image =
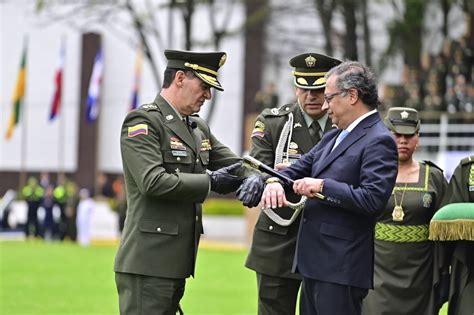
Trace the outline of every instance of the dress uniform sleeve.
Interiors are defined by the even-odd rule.
[[[271,128],[268,122],[263,115],[259,115],[256,120],[254,128],[251,135],[251,148],[249,154],[251,156],[258,160],[264,164],[273,168],[274,164],[275,156],[275,149],[273,146],[272,137],[272,133]]]
[[[128,115],[123,124],[121,132],[121,147],[123,166],[131,175],[136,186],[143,195],[165,199],[174,200],[180,200],[185,196],[187,200],[194,202],[203,202],[208,193],[210,185],[208,174],[176,173],[167,173],[163,165],[163,157],[161,153],[161,137],[160,133],[146,114],[137,111]],[[135,135],[130,133],[129,129],[141,125],[144,131]]]
[[[443,204],[446,197],[445,196],[448,188],[448,184],[446,178],[445,178],[442,170],[436,168],[432,170],[433,182],[436,193],[436,200],[435,209],[434,207],[435,212],[441,208]]]
[[[452,176],[448,186],[445,193],[443,201],[443,205],[446,205],[452,203],[464,202],[468,202],[468,198],[464,199],[463,192],[466,189],[463,184],[462,179],[462,164],[460,163],[456,168]]]

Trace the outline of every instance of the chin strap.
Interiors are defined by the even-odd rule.
[[[294,118],[292,113],[289,113],[289,117],[283,128],[281,133],[279,139],[275,152],[275,156],[274,169],[276,165],[283,162],[287,163],[289,160],[289,152],[290,144],[292,136],[293,128],[293,124]],[[290,219],[284,219],[281,217],[270,208],[262,208],[262,211],[273,221],[277,224],[283,226],[288,226],[292,224],[296,219],[301,211],[304,207],[307,197],[303,196],[298,203],[289,203],[288,208],[295,210]],[[285,148],[286,143],[286,157],[287,158],[283,159]]]

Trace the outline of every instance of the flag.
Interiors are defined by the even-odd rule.
[[[64,67],[65,55],[65,48],[64,41],[61,42],[60,55],[59,64],[55,74],[54,82],[55,84],[55,89],[52,102],[49,118],[50,121],[52,121],[58,116],[60,112],[62,93],[62,80]]]
[[[20,117],[20,113],[22,105],[24,101],[26,80],[27,70],[26,72],[27,50],[27,41],[25,40],[24,48],[23,49],[21,63],[17,78],[13,96],[13,103],[12,110],[8,124],[6,135],[7,140],[12,137],[15,126],[19,123]]]
[[[102,79],[103,67],[103,58],[101,48],[99,48],[97,52],[93,66],[92,73],[89,83],[87,101],[86,118],[88,122],[92,123],[97,119],[99,111],[98,105],[98,100],[100,91],[100,87]]]
[[[129,110],[129,111],[133,110],[137,108],[139,103],[139,94],[141,78],[141,72],[143,60],[142,51],[137,49],[137,53],[135,63],[135,72],[134,83]]]

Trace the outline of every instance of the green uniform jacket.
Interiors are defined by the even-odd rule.
[[[276,225],[265,213],[261,212],[255,227],[251,248],[246,263],[247,267],[259,273],[274,276],[289,278],[301,278],[291,272],[300,220],[297,218],[294,223],[287,227]],[[290,112],[294,114],[293,131],[290,148],[290,161],[298,159],[301,155],[310,151],[313,146],[312,140],[299,105],[296,103],[272,109],[265,109],[257,118],[254,130],[252,134],[252,146],[250,155],[265,164],[273,168],[275,159],[275,151],[284,125],[287,121]],[[288,208],[273,209],[279,216],[288,219],[294,211]],[[299,201],[300,196],[286,194],[287,198],[294,202]],[[331,129],[331,122],[328,117],[324,132]]]
[[[170,278],[186,278],[193,275],[200,236],[203,232],[201,204],[208,195],[210,187],[209,176],[205,173],[206,169],[215,170],[237,162],[241,159],[216,139],[205,122],[197,116],[189,117],[191,122],[196,122],[197,127],[192,129],[179,119],[175,111],[159,94],[153,103],[144,105],[128,114],[123,124],[121,132],[121,150],[127,194],[128,206],[125,224],[115,263],[115,272],[119,272]]]
[[[451,275],[448,312],[449,315],[470,315],[474,313],[474,278],[474,241],[466,241],[446,242],[447,246],[452,246],[451,271]],[[456,168],[450,181],[446,194],[445,204],[456,203],[470,203],[474,202],[474,155],[462,159]]]

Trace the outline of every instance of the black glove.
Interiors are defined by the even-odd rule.
[[[242,201],[244,206],[250,207],[254,207],[258,205],[261,199],[264,189],[265,185],[265,181],[263,177],[258,175],[252,175],[245,179],[244,181],[237,191],[237,198]]]
[[[215,171],[211,171],[208,173],[210,177],[211,186],[211,190],[217,193],[222,194],[226,194],[234,191],[243,183],[243,178],[238,176],[230,174],[237,170],[242,166],[242,161],[228,166]]]

